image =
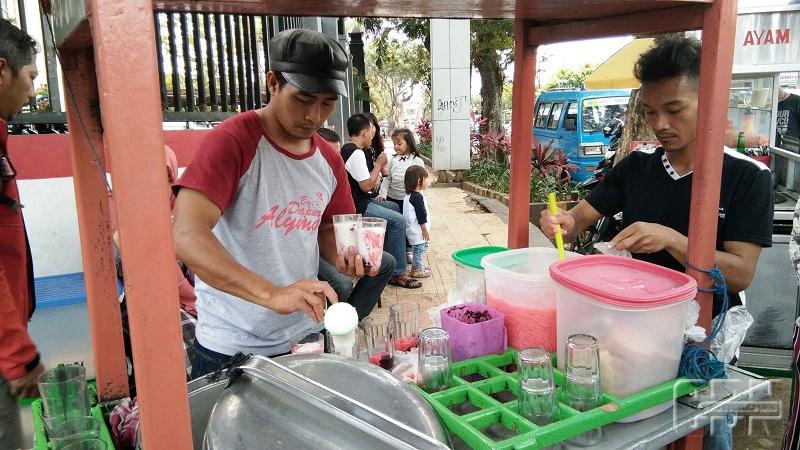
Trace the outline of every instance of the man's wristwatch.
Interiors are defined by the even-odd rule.
[[[25,369],[27,373],[31,372],[40,364],[41,356],[38,352],[35,357],[29,362],[24,366]]]

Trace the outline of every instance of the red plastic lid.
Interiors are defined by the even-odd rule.
[[[561,285],[580,294],[607,304],[630,308],[649,308],[668,305],[695,298],[698,286],[694,279],[685,274],[650,263],[629,258],[601,255],[594,255],[581,258],[575,258],[557,262],[549,267],[551,278]]]

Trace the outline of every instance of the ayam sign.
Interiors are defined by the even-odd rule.
[[[791,28],[787,28],[782,30],[780,29],[773,30],[769,29],[765,30],[748,30],[743,42],[742,46],[754,45],[789,44],[791,39]]]
[[[780,11],[740,14],[737,18],[736,44],[734,58],[733,73],[764,73],[800,70],[800,60],[797,56],[800,52],[800,40],[797,35],[800,30],[800,10]]]

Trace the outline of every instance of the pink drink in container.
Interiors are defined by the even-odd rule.
[[[368,270],[373,267],[379,268],[382,260],[385,233],[387,221],[381,218],[363,217],[358,221],[357,234],[358,253],[362,258],[366,269]]]
[[[548,269],[551,264],[559,260],[556,248],[535,247],[495,253],[484,257],[481,261],[485,276],[487,304],[504,314],[508,345],[518,349],[542,346],[550,352],[556,351],[556,307],[557,285],[550,277]],[[567,259],[581,256],[575,253],[566,252]]]
[[[334,215],[333,218],[335,238],[338,254],[346,254],[349,248],[352,247],[358,252],[357,236],[358,222],[361,218],[361,214],[346,214],[344,215]]]

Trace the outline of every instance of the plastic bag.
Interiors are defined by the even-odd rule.
[[[441,320],[440,311],[450,307],[462,304],[469,302],[457,289],[453,289],[448,292],[447,301],[443,304],[438,305],[427,309],[428,317],[433,325],[431,326],[441,327]]]
[[[732,360],[743,341],[747,331],[753,322],[753,317],[744,306],[740,305],[729,308],[723,326],[713,340],[710,347],[711,351],[717,356],[718,360],[728,363]],[[715,320],[719,320],[718,316]]]
[[[702,342],[706,337],[706,332],[705,328],[698,326],[697,321],[699,320],[700,306],[698,302],[693,299],[689,304],[684,333],[686,341],[697,342]]]
[[[630,252],[626,250],[616,250],[610,242],[599,242],[594,244],[594,248],[602,254],[605,255],[626,257],[631,258],[632,256]]]

